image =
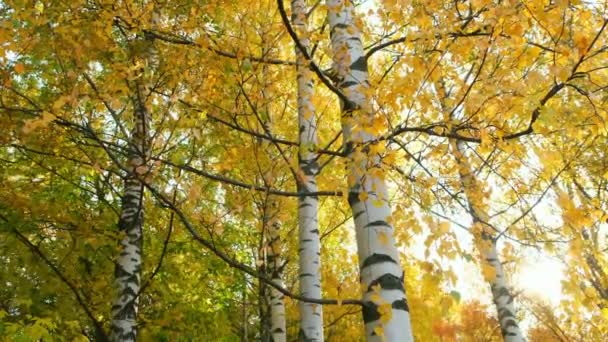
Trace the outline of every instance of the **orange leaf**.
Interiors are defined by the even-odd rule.
[[[19,63],[14,66],[15,73],[20,74],[24,72],[25,70],[25,66],[23,65],[25,64]]]

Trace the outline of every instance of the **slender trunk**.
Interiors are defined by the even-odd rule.
[[[316,177],[319,171],[318,155],[315,151],[317,146],[317,131],[314,105],[312,102],[314,94],[314,86],[311,72],[304,57],[296,46],[297,68],[298,101],[299,141],[299,172],[297,182],[299,192],[317,192]],[[321,298],[320,249],[320,240],[318,222],[318,197],[306,196],[298,198],[299,250],[299,278],[300,294],[310,298]],[[320,342],[324,341],[322,306],[316,304],[299,301],[300,322],[299,339],[303,341],[313,341]],[[307,37],[306,11],[305,0],[292,0],[291,7],[294,27],[301,33],[301,45],[308,49],[310,43]]]
[[[283,247],[280,235],[281,222],[279,218],[280,208],[280,201],[278,197],[268,194],[264,204],[263,223],[263,237],[266,239],[264,245],[264,266],[266,269],[266,274],[270,276],[273,282],[283,287],[282,276],[282,270],[284,266],[282,252]],[[267,303],[269,304],[270,334],[271,341],[276,342],[285,342],[287,339],[285,306],[284,301],[284,295],[274,287],[266,286]],[[261,81],[262,87],[261,95],[264,101],[264,110],[267,116],[262,123],[265,132],[271,132],[272,123],[271,116],[270,97],[267,93],[267,85],[266,76],[269,75],[268,67],[265,63],[262,67]],[[265,171],[270,176],[269,179],[275,178],[272,175],[275,163],[273,159],[274,154],[270,151],[271,147],[267,142],[262,142],[261,147],[268,156],[271,156],[271,163],[269,169]],[[262,46],[265,46],[265,36],[261,34]],[[266,54],[265,48],[262,48],[262,55]]]
[[[247,275],[244,274],[244,284],[242,296],[243,300],[242,309],[243,318],[242,316],[243,322],[242,331],[243,333],[241,341],[244,342],[248,342],[248,329],[249,317],[247,305],[248,296],[247,295]]]
[[[369,148],[356,146],[364,146],[376,137],[371,127],[373,116],[369,94],[368,68],[361,40],[361,34],[355,22],[353,3],[346,0],[328,0],[327,4],[334,64],[339,78],[339,87],[349,101],[342,101],[342,114],[343,136],[351,163],[349,181],[349,194],[348,198],[355,224],[363,297],[363,317],[368,341],[413,341],[409,310],[404,287],[404,273],[400,263],[399,252],[395,244],[394,231],[390,219],[392,213],[388,201],[387,185],[380,171],[381,167],[379,157],[369,154]]]
[[[120,244],[121,250],[116,262],[115,271],[114,287],[115,291],[112,308],[112,316],[110,341],[137,341],[137,318],[141,281],[143,229],[144,214],[143,207],[144,187],[140,179],[147,171],[147,162],[149,151],[149,113],[147,112],[142,73],[133,83],[134,95],[132,99],[134,111],[134,127],[131,138],[127,163],[129,170],[124,180],[124,193],[122,199],[122,207],[118,227],[125,234]],[[158,62],[152,37],[145,37],[144,42],[147,47],[142,56],[148,67],[156,68]],[[154,25],[157,19],[153,18]]]
[[[457,142],[452,140],[451,143],[454,156],[458,165],[460,178],[473,222],[474,226],[481,226],[480,240],[478,244],[481,250],[482,260],[491,271],[488,279],[491,289],[494,304],[496,308],[502,335],[505,341],[510,342],[521,342],[525,340],[517,320],[513,303],[513,297],[510,291],[506,280],[504,271],[497,252],[496,244],[496,240],[487,224],[489,218],[486,210],[482,202],[482,197],[481,192],[476,183],[474,176],[464,153],[464,144],[461,140]]]
[[[260,281],[259,287],[258,298],[259,302],[258,304],[258,308],[260,320],[260,342],[270,342],[270,336],[271,338],[270,329],[270,323],[269,300],[269,296],[266,294],[269,290],[267,285]],[[266,268],[264,264],[259,268],[259,272],[266,274]],[[266,260],[265,256],[262,256],[263,260]],[[263,252],[261,253],[264,255],[266,254]]]
[[[271,275],[272,281],[281,286],[283,286],[281,275],[283,267],[281,253],[282,246],[279,233],[281,225],[278,219],[278,202],[269,197],[265,211],[263,222],[268,240],[266,246],[265,265],[267,269],[267,273]],[[284,299],[284,295],[272,286],[266,292],[269,296],[270,316],[270,333],[272,342],[286,342],[286,325]]]
[[[139,180],[138,167],[145,166],[144,156],[146,147],[145,138],[147,130],[147,114],[142,106],[136,104],[135,117],[136,121],[128,163],[130,170],[124,181],[124,192],[120,219],[118,225],[120,230],[124,232],[124,236],[120,244],[121,251],[116,262],[114,283],[115,293],[112,309],[111,341],[135,341],[137,337],[137,325],[138,297],[140,289],[140,275],[142,264],[142,233],[144,213],[143,208],[143,186]]]

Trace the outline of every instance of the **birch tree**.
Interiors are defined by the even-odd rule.
[[[303,193],[318,191],[316,180],[319,170],[318,155],[316,151],[318,142],[317,133],[315,108],[313,103],[314,91],[313,76],[305,57],[297,46],[295,47],[297,76],[297,97],[299,132],[299,151],[298,155],[299,169],[297,182],[298,190]],[[320,243],[318,215],[319,205],[317,196],[300,196],[298,201],[299,257],[299,273],[300,295],[311,298],[322,298],[320,267]],[[323,311],[322,306],[302,301],[299,303],[300,323],[300,341],[323,341]],[[293,0],[291,4],[293,25],[301,38],[299,44],[307,51],[310,47],[307,24],[306,5],[304,0]]]
[[[489,219],[484,201],[483,191],[472,170],[465,154],[465,144],[461,141],[451,141],[452,153],[457,164],[460,179],[473,225],[472,231],[475,236],[475,243],[481,254],[483,273],[491,288],[492,299],[494,303],[504,340],[510,342],[521,342],[525,340],[517,319],[514,304],[514,298],[508,286],[505,273],[496,247],[497,239],[488,225]]]
[[[124,193],[122,197],[122,205],[118,227],[125,234],[120,243],[120,252],[116,261],[115,282],[115,296],[113,300],[111,332],[110,339],[114,341],[137,341],[138,311],[138,306],[141,284],[143,230],[144,222],[144,187],[141,178],[148,172],[150,151],[150,116],[146,103],[148,90],[146,84],[147,72],[152,74],[158,62],[158,57],[154,48],[154,38],[145,35],[134,43],[140,45],[137,49],[132,48],[133,58],[133,63],[140,68],[140,74],[130,83],[133,90],[132,100],[134,126],[129,144],[129,153],[127,159],[128,172],[124,179]],[[158,15],[156,11],[152,16],[152,25],[157,25]]]
[[[404,272],[400,263],[400,255],[395,245],[393,227],[390,222],[391,210],[388,200],[388,189],[377,155],[373,154],[370,144],[376,138],[370,129],[373,123],[374,117],[369,91],[367,60],[362,45],[360,29],[352,1],[328,0],[327,5],[334,65],[338,80],[338,86],[345,98],[342,99],[342,131],[346,152],[351,163],[348,179],[349,186],[348,201],[354,218],[364,305],[363,314],[367,341],[413,341],[408,304],[404,287]]]

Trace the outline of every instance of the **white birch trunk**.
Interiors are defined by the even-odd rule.
[[[464,143],[461,141],[456,142],[452,140],[451,143],[454,156],[458,165],[460,178],[464,191],[469,210],[473,220],[473,224],[481,226],[482,230],[480,238],[481,253],[483,260],[488,266],[492,268],[495,275],[494,279],[489,280],[493,299],[496,309],[502,335],[505,342],[521,342],[525,341],[517,320],[513,303],[513,297],[509,290],[504,271],[497,252],[496,241],[490,229],[487,225],[489,218],[481,200],[481,192],[476,183],[472,171],[464,153]]]
[[[369,89],[368,70],[359,28],[355,24],[354,8],[352,2],[347,0],[327,0],[328,13],[334,64],[339,78],[339,87],[349,100],[342,103],[343,138],[345,139],[347,151],[352,163],[349,180],[349,200],[355,224],[364,305],[363,312],[367,341],[413,341],[409,310],[404,287],[404,273],[400,263],[399,251],[396,247],[393,227],[389,220],[392,213],[388,201],[387,185],[384,179],[366,172],[372,168],[380,168],[378,157],[369,156],[366,149],[357,148],[355,144],[365,143],[375,139],[374,135],[366,131],[373,118],[370,99],[367,93]]]
[[[121,250],[115,264],[114,295],[112,309],[112,314],[110,341],[136,341],[138,332],[137,325],[137,319],[139,299],[141,284],[143,225],[144,216],[143,205],[144,187],[139,179],[147,170],[146,166],[149,155],[149,115],[146,108],[144,92],[143,75],[134,81],[134,95],[132,100],[133,104],[135,121],[129,146],[130,151],[127,162],[129,170],[124,181],[124,192],[119,223],[119,229],[125,233],[120,245]],[[144,42],[147,46],[143,56],[147,67],[157,67],[158,61],[152,38],[145,37]],[[156,11],[152,20],[153,25],[157,24],[157,15]]]
[[[280,205],[280,200],[275,196],[269,194],[265,202],[263,222],[264,233],[267,240],[265,246],[265,256],[264,265],[273,282],[283,287],[282,276],[283,261],[282,252],[283,248],[280,233],[281,223],[279,219]],[[274,287],[268,287],[266,294],[268,296],[267,301],[269,305],[270,321],[270,337],[272,342],[286,342],[287,338],[285,306],[284,301],[284,295]],[[265,127],[265,131],[271,132],[270,109],[267,103],[264,108],[268,116],[268,121],[264,122]],[[264,84],[262,91],[263,98],[268,102],[268,98]],[[262,143],[262,147],[268,149],[270,144]],[[266,74],[266,65],[263,68],[263,74]]]
[[[282,246],[280,238],[280,223],[277,217],[278,213],[278,202],[271,199],[267,200],[267,208],[265,208],[264,222],[263,223],[265,228],[268,241],[265,247],[265,264],[266,270],[270,275],[273,282],[283,287],[283,283],[281,277],[282,267],[281,252]],[[270,334],[272,342],[286,342],[286,321],[284,299],[284,295],[273,287],[269,287],[268,297],[268,301],[270,308]]]
[[[143,186],[138,179],[137,167],[145,165],[143,154],[146,149],[145,138],[147,134],[147,114],[144,108],[136,104],[135,116],[136,121],[128,163],[130,170],[124,181],[124,194],[122,200],[121,214],[118,226],[125,234],[120,244],[121,251],[117,260],[115,268],[114,291],[115,295],[112,307],[112,317],[110,341],[137,341],[137,325],[138,299],[141,284],[140,282],[142,262],[142,244],[143,236],[142,232],[144,215],[143,208]]]
[[[314,86],[311,72],[308,67],[308,63],[300,50],[296,47],[298,98],[299,146],[299,171],[297,183],[299,192],[317,192],[316,177],[319,171],[317,147],[317,131],[314,105],[312,102],[314,94]],[[318,216],[318,198],[314,196],[307,196],[298,198],[299,250],[299,277],[300,295],[311,298],[321,298],[320,243]],[[316,304],[299,301],[300,322],[299,341],[307,341],[321,342],[324,340],[322,306]],[[292,0],[291,4],[293,25],[301,38],[300,42],[303,47],[309,49],[309,43],[306,20],[306,6],[304,0]]]

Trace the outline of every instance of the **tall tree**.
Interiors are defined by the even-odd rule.
[[[475,236],[477,246],[481,254],[483,273],[491,288],[492,297],[496,310],[504,340],[510,342],[523,342],[524,338],[515,315],[514,298],[508,286],[505,273],[496,247],[497,239],[491,227],[488,226],[489,218],[484,200],[483,189],[476,179],[465,154],[465,142],[451,140],[452,153],[457,163],[459,175],[473,225],[472,231]]]
[[[319,172],[319,155],[316,151],[318,146],[316,115],[315,107],[313,103],[314,91],[313,76],[306,59],[299,47],[296,45],[297,95],[299,133],[299,143],[297,185],[299,193],[315,192],[318,190],[316,178]],[[299,273],[300,295],[311,298],[322,298],[321,277],[319,220],[318,215],[319,205],[318,196],[299,196],[298,201],[299,249]],[[301,301],[299,304],[300,322],[299,336],[301,341],[324,341],[322,306],[312,303]],[[291,4],[293,25],[300,38],[299,45],[307,50],[310,48],[309,34],[307,24],[307,8],[304,0],[292,0]]]
[[[373,154],[372,144],[377,137],[377,133],[373,129],[374,114],[369,93],[370,85],[368,78],[367,60],[361,40],[360,24],[356,18],[352,1],[346,0],[327,0],[327,8],[335,73],[338,78],[338,86],[343,96],[341,103],[342,109],[342,131],[346,152],[350,161],[350,173],[348,177],[348,201],[354,218],[363,296],[363,318],[366,329],[366,337],[368,341],[413,341],[408,304],[404,287],[404,272],[400,263],[400,255],[395,243],[393,227],[390,222],[391,212],[386,181],[383,174],[378,155]]]
[[[262,257],[264,262],[263,267],[265,272],[276,285],[284,286],[281,275],[284,266],[282,252],[283,247],[280,234],[281,226],[281,222],[279,216],[280,208],[278,199],[271,196],[266,196],[263,206],[263,214],[262,218],[263,232],[263,241]],[[262,292],[266,297],[264,302],[268,305],[269,324],[268,328],[269,332],[270,341],[277,342],[282,342],[286,341],[286,317],[285,310],[284,295],[274,287],[269,287],[262,284]],[[263,325],[262,329],[267,329]],[[263,321],[262,324],[267,324]]]
[[[138,48],[131,47],[134,66],[139,68],[139,72],[133,81],[129,82],[133,93],[131,97],[133,111],[134,125],[128,147],[127,165],[128,171],[124,178],[124,186],[122,198],[122,205],[118,227],[124,235],[120,243],[119,255],[116,261],[115,280],[115,295],[112,306],[111,341],[137,341],[138,307],[141,284],[143,230],[144,222],[144,186],[141,179],[148,171],[150,152],[150,115],[146,104],[149,91],[147,84],[148,74],[153,73],[155,65],[158,61],[154,47],[154,38],[148,35],[142,34],[132,43]],[[158,20],[153,13],[152,25]]]

